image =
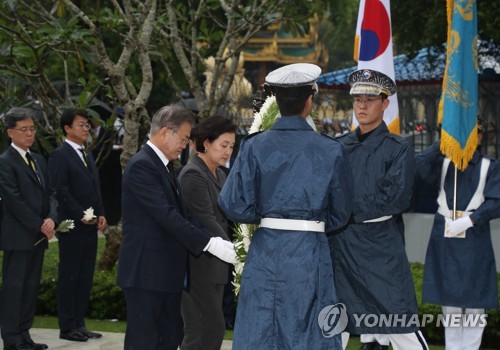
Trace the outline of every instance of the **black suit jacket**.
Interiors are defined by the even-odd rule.
[[[175,185],[162,161],[149,145],[145,145],[129,162],[123,176],[122,191],[123,239],[119,258],[117,282],[120,287],[172,293],[180,293],[186,276],[188,253],[198,256],[207,244],[211,236],[208,232],[193,225],[188,218],[180,196],[177,192]]]
[[[34,244],[44,236],[40,231],[44,219],[50,218],[56,221],[56,204],[54,193],[49,186],[46,163],[42,156],[31,152],[42,183],[39,182],[35,174],[16,149],[11,146],[0,156],[0,195],[3,208],[3,216],[0,240],[0,246],[2,250],[27,250],[34,249]],[[47,241],[40,242],[42,246],[47,247]]]
[[[84,210],[93,207],[95,216],[104,216],[104,209],[100,191],[100,187],[99,176],[91,153],[87,151],[88,165],[86,167],[76,150],[65,141],[60,147],[53,151],[50,155],[48,163],[50,184],[56,191],[56,196],[58,204],[58,218],[60,222],[67,219],[75,220],[75,230],[87,226],[81,222]]]

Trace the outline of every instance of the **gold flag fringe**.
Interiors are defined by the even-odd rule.
[[[444,130],[441,131],[441,137],[440,148],[441,152],[447,156],[454,163],[457,168],[462,171],[466,169],[476,150],[478,143],[478,135],[477,124],[473,129],[468,139],[464,149],[462,149],[459,142],[453,137]]]
[[[399,135],[400,133],[400,119],[399,114],[398,114],[396,119],[395,119],[389,123],[388,128],[391,133]]]
[[[354,50],[353,55],[354,61],[358,62],[359,56],[359,51],[360,37],[359,35],[355,35],[354,46]]]

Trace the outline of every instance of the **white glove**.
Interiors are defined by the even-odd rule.
[[[453,237],[457,236],[459,233],[464,232],[469,228],[470,228],[474,225],[473,224],[469,216],[466,216],[461,218],[454,221],[452,221],[449,219],[446,220],[446,236]]]
[[[212,237],[203,251],[207,251],[218,258],[228,263],[236,264],[236,252],[233,243],[222,239],[221,237]]]

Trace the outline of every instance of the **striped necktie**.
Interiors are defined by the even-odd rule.
[[[84,165],[88,168],[88,164],[89,164],[86,150],[83,148],[79,148],[79,151],[82,153]]]
[[[38,171],[35,165],[35,163],[32,157],[30,152],[26,152],[26,155],[25,155],[28,162],[29,167],[30,167],[36,176],[39,182],[41,183],[41,179]]]

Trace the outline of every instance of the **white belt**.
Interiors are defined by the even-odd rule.
[[[368,223],[381,222],[386,221],[392,218],[392,215],[387,215],[389,216],[384,216],[368,220],[363,221],[363,223]]]
[[[453,218],[453,211],[451,210],[449,210],[440,206],[437,211],[440,214],[445,217],[449,218]],[[457,213],[457,218],[468,216],[469,216],[473,213],[470,211],[456,211]]]
[[[325,232],[325,222],[317,221],[299,220],[293,219],[271,218],[263,218],[260,223],[260,227],[283,230],[304,231]]]

